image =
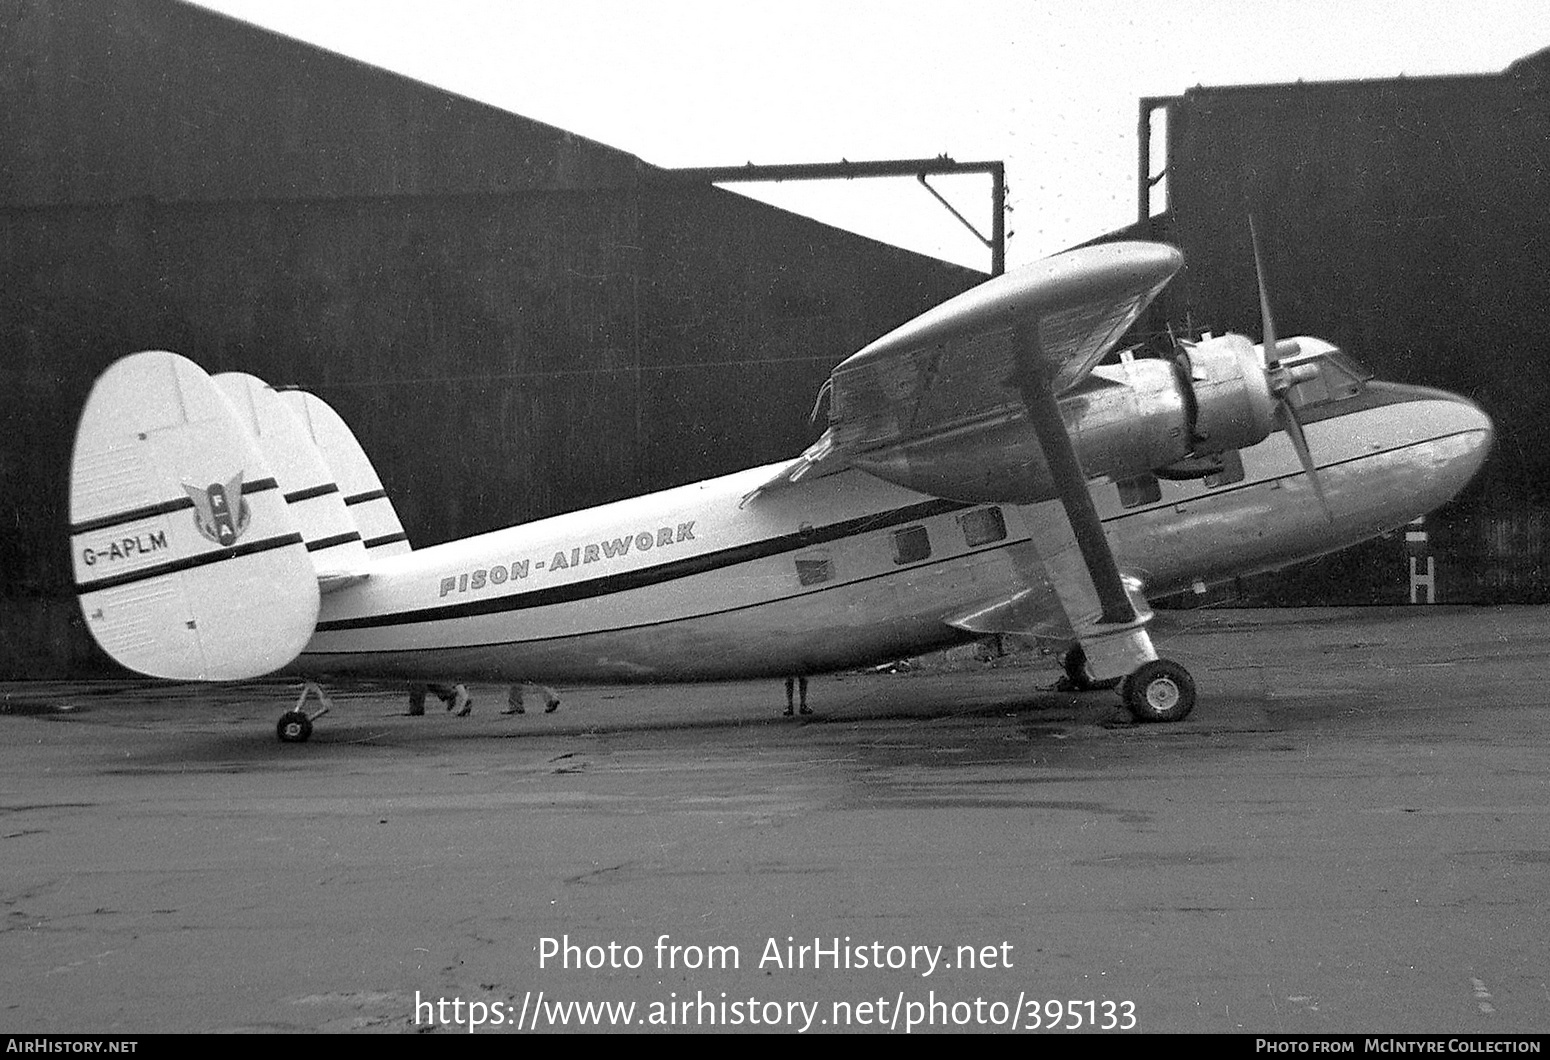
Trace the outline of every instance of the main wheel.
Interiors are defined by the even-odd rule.
[[[313,726],[310,717],[300,710],[292,710],[284,714],[279,720],[276,730],[278,738],[281,742],[304,742],[311,736]]]
[[[1132,673],[1125,683],[1124,696],[1125,705],[1137,722],[1174,722],[1184,719],[1195,706],[1196,690],[1192,677],[1184,667],[1170,660],[1159,659],[1144,664]]]

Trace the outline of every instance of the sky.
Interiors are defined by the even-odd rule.
[[[1543,0],[1062,0],[718,0],[197,0],[206,7],[628,151],[655,165],[673,167],[935,157],[1007,163],[1009,266],[1016,267],[1135,221],[1138,99],[1206,86],[1499,72],[1515,60],[1550,45],[1550,4]],[[860,233],[988,272],[990,252],[911,178],[731,186],[737,191]],[[968,175],[930,179],[982,233],[990,233],[990,177]]]

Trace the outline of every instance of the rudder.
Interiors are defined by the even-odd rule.
[[[301,418],[344,495],[344,501],[360,533],[368,556],[373,560],[409,553],[412,547],[395,509],[366,453],[345,421],[331,406],[311,393],[293,390],[280,392],[280,396]]]
[[[279,669],[298,655],[312,634],[320,605],[317,579],[303,541],[260,448],[207,374],[195,363],[166,351],[149,351],[119,359],[97,379],[81,415],[72,459],[70,519],[75,587],[89,628],[100,646],[121,665],[151,676],[183,680],[239,680]]]
[[[365,576],[370,561],[339,484],[307,427],[289,401],[258,378],[247,373],[229,372],[214,376],[214,382],[252,433],[275,474],[283,495],[305,543],[325,592],[333,580]]]

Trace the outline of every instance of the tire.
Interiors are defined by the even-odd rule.
[[[310,736],[313,728],[311,719],[304,713],[298,710],[293,710],[286,713],[280,718],[276,728],[277,737],[282,742],[297,743],[306,741]]]
[[[1142,665],[1127,678],[1124,697],[1125,705],[1138,723],[1178,722],[1189,715],[1195,705],[1196,689],[1192,677],[1184,667],[1170,660],[1160,659]]]

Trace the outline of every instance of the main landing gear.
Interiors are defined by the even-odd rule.
[[[1187,670],[1178,663],[1165,659],[1157,659],[1144,664],[1122,681],[1120,691],[1123,702],[1137,722],[1174,722],[1182,720],[1193,710],[1196,697],[1195,683]]]
[[[276,731],[279,741],[297,743],[306,741],[312,733],[314,721],[328,712],[332,706],[331,700],[319,685],[313,682],[306,682],[294,708],[282,715],[277,724]],[[307,699],[315,694],[320,704],[320,709],[309,713],[304,709]]]
[[[1086,669],[1087,659],[1084,649],[1078,644],[1069,649],[1063,657],[1062,662],[1065,677],[1057,687],[1061,691],[1072,691],[1081,692],[1114,689],[1121,683],[1119,678],[1097,681],[1089,677]]]
[[[1188,670],[1173,660],[1159,659],[1145,663],[1123,679],[1095,681],[1087,675],[1085,651],[1077,644],[1066,653],[1062,661],[1065,677],[1058,686],[1061,690],[1081,692],[1117,688],[1123,704],[1137,722],[1146,723],[1180,721],[1192,711],[1196,700],[1195,684]]]

